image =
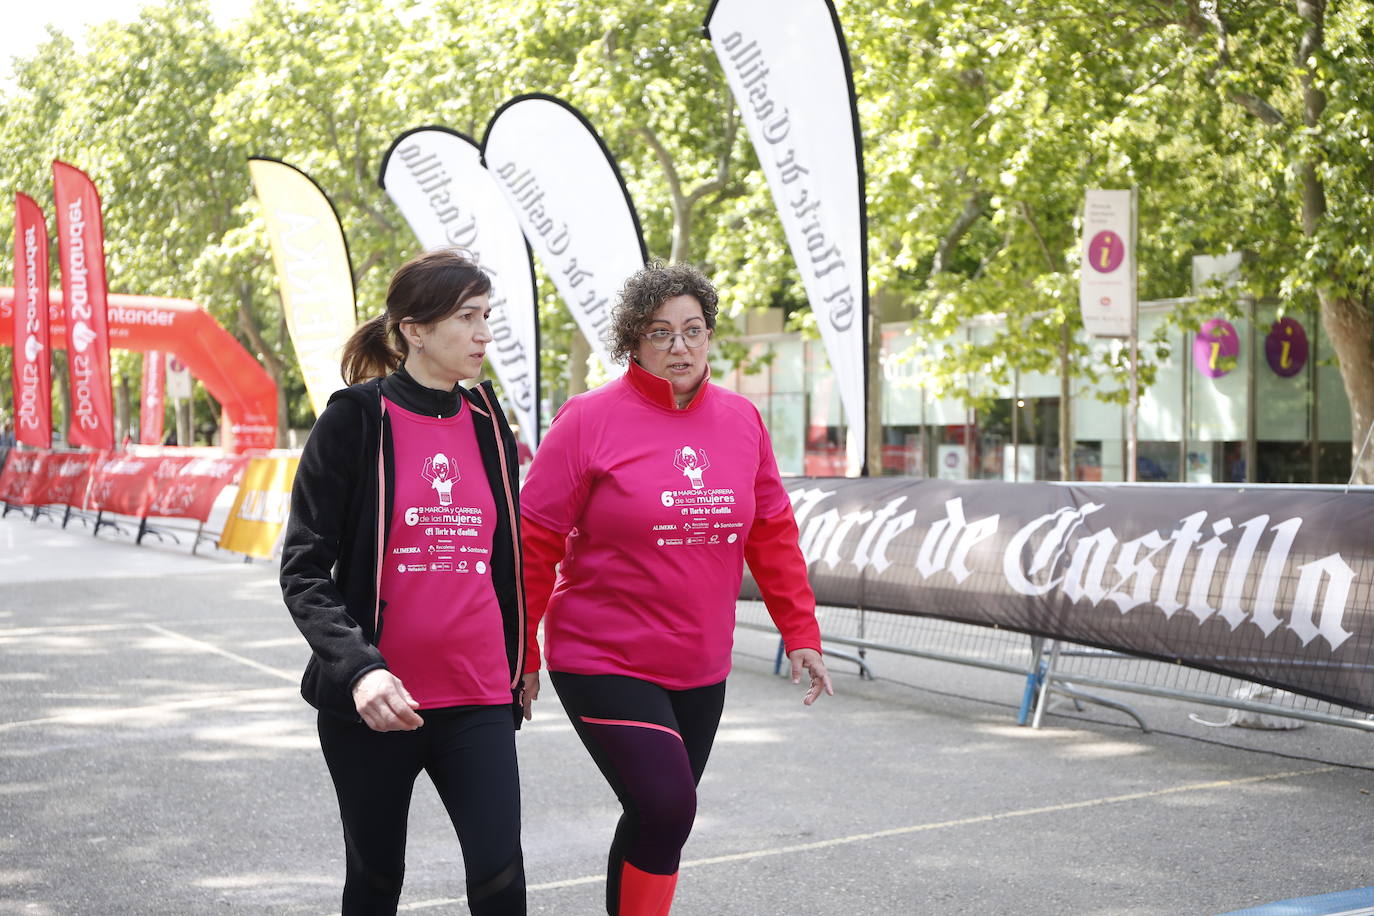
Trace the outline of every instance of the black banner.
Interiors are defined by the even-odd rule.
[[[941,618],[1008,629],[1143,655],[1255,681],[1365,711],[1374,707],[1374,491],[1241,486],[1095,486],[892,478],[853,479],[813,478],[787,481],[818,603]]]

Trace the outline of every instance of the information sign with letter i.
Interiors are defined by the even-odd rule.
[[[1130,337],[1136,312],[1136,193],[1134,189],[1122,190],[1087,190],[1086,195],[1082,239],[1082,259],[1080,283],[1080,306],[1086,331],[1095,337]]]

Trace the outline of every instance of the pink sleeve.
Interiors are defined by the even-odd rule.
[[[558,534],[564,535],[575,526],[587,497],[590,483],[587,468],[590,457],[584,444],[582,406],[576,398],[563,404],[540,443],[521,489],[521,515]]]

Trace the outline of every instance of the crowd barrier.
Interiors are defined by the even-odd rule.
[[[1102,702],[1135,714],[1124,704],[1084,693],[1084,687],[1131,692],[1374,730],[1374,546],[1365,535],[1374,520],[1374,489],[1238,485],[1074,485],[890,478],[860,479],[800,478],[787,481],[828,644],[856,650],[864,673],[873,673],[872,649],[1002,671],[1019,677],[1022,721],[1037,725],[1052,694]],[[745,599],[738,614],[741,626],[768,628],[759,606]],[[750,579],[741,597],[758,598]]]
[[[1374,488],[1138,485],[1073,485],[891,478],[796,478],[787,482],[829,652],[874,674],[873,650],[1008,672],[1021,680],[1020,722],[1039,725],[1051,695],[1103,703],[1145,720],[1124,704],[1084,692],[1084,687],[1163,697],[1374,731],[1374,546]],[[4,510],[89,523],[95,534],[122,518],[138,519],[137,540],[163,533],[149,520],[179,518],[198,521],[193,553],[216,499],[227,485],[239,487],[217,546],[249,556],[271,557],[287,518],[296,454],[252,458],[147,448],[115,453],[12,449],[3,456],[0,489]],[[746,578],[738,618],[740,626],[769,629],[753,581]]]
[[[260,557],[271,556],[286,516],[297,457],[289,455],[253,457],[210,450],[135,446],[123,451],[76,451],[11,448],[4,454],[0,480],[1,516],[16,511],[25,512],[33,522],[48,516],[65,527],[74,519],[91,527],[94,536],[109,528],[123,533],[126,525],[138,524],[133,534],[135,544],[142,544],[146,536],[179,541],[178,533],[163,520],[188,520],[197,523],[191,538],[192,554],[208,539],[224,550]],[[231,485],[238,488],[222,532],[206,532],[205,527],[222,492]]]

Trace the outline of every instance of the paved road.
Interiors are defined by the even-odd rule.
[[[686,855],[675,916],[819,914],[1214,914],[1273,900],[1374,885],[1374,772],[1335,764],[1372,765],[1370,736],[1316,725],[1293,732],[1245,733],[1190,726],[1179,707],[1157,704],[1151,722],[1174,732],[1143,734],[1109,711],[1054,718],[1039,732],[1013,725],[1018,686],[1006,676],[890,657],[874,659],[884,680],[863,683],[838,664],[840,695],[805,711],[798,688],[770,674],[772,640],[742,631],[720,739],[701,789],[700,815]],[[11,516],[0,522],[0,914],[333,914],[342,870],[337,815],[308,710],[295,691],[305,649],[281,605],[272,567],[188,554],[184,545],[135,547],[126,536],[64,531]],[[601,873],[616,806],[549,692],[520,738],[530,912],[574,916],[602,913]],[[422,780],[414,809],[404,912],[464,913],[457,844],[433,792]]]

